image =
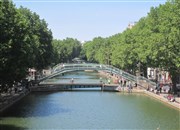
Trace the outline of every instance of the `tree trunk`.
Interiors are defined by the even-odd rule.
[[[143,64],[141,68],[144,76],[145,77],[147,78],[147,64]]]
[[[173,72],[175,73],[169,73],[171,74],[171,78],[173,86],[172,85],[172,90],[174,93],[175,95],[177,93],[177,89],[176,84],[178,84],[179,80],[178,82],[178,77],[180,74]]]

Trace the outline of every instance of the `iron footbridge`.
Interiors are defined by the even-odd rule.
[[[38,81],[39,83],[47,79],[49,79],[64,73],[76,71],[84,71],[88,70],[101,71],[105,72],[122,77],[127,80],[132,81],[138,84],[142,84],[144,83],[149,85],[150,86],[155,87],[156,85],[156,83],[151,81],[148,79],[144,77],[140,76],[135,76],[124,71],[120,69],[114,67],[110,65],[98,64],[87,63],[83,63],[81,64],[58,64],[52,68],[51,73],[51,74],[45,77],[39,79]],[[144,87],[147,88],[147,86]]]

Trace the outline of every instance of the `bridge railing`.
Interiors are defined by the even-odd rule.
[[[137,81],[137,77],[124,71],[119,69],[112,66],[106,66],[111,69],[110,70],[114,73],[119,75],[125,78],[136,82]]]
[[[117,73],[123,77],[129,80],[131,80],[140,84],[146,84],[141,86],[143,87],[146,88],[149,87],[147,86],[155,88],[156,87],[156,83],[142,76],[135,76],[124,71],[119,69],[112,66],[107,66],[110,68],[111,68],[114,73]]]
[[[45,77],[39,81],[42,81],[48,78],[51,78],[55,76],[59,75],[59,73],[63,73],[68,72],[74,70],[95,70],[100,71],[98,70],[106,71],[110,73],[112,73],[120,76],[126,79],[127,80],[131,80],[140,84],[143,83],[145,83],[151,86],[156,86],[156,83],[144,77],[140,76],[138,77],[128,73],[120,69],[114,67],[110,65],[98,64],[86,63],[88,64],[59,64],[54,67],[53,66],[52,73],[50,76]]]
[[[142,76],[139,76],[138,75],[137,80],[139,83],[140,84],[145,84],[147,88],[148,87],[151,87],[155,89],[156,85],[156,83]]]

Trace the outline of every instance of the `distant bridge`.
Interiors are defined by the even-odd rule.
[[[51,74],[47,76],[40,79],[39,78],[39,83],[47,79],[49,79],[64,73],[76,71],[82,71],[89,70],[102,71],[106,72],[122,77],[127,80],[132,81],[146,88],[148,83],[149,86],[156,86],[156,83],[153,82],[148,79],[141,76],[138,76],[138,77],[128,73],[120,69],[114,67],[110,65],[96,64],[86,63],[82,63],[84,64],[59,64],[53,67]],[[143,84],[144,84],[145,82],[146,86],[141,85]]]

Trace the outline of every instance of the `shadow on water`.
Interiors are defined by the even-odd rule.
[[[13,125],[10,125],[0,124],[0,130],[25,130],[26,128]]]
[[[31,117],[46,117],[54,115],[61,113],[61,114],[65,113],[70,112],[70,109],[66,108],[63,107],[59,101],[58,103],[58,99],[54,100],[55,99],[51,98],[52,95],[52,98],[55,93],[33,93],[25,97],[24,98],[13,105],[12,106],[1,113],[0,114],[2,118],[5,117],[17,117],[15,118],[22,117],[26,118]],[[59,98],[58,96],[57,98]]]

